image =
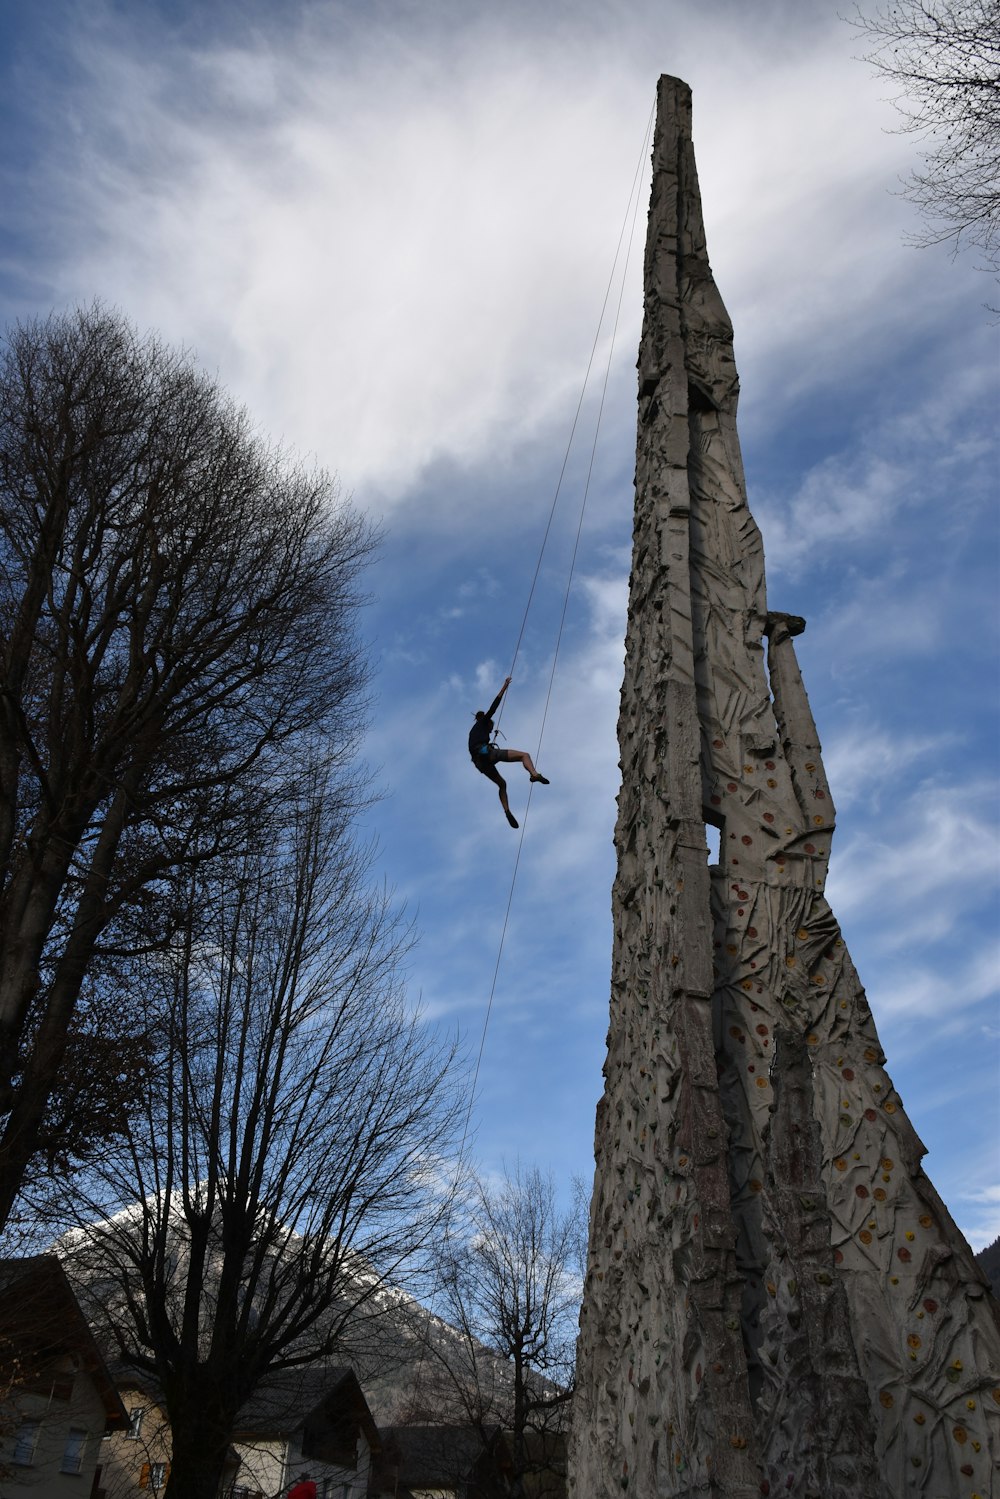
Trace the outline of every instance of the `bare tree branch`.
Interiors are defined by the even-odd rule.
[[[71,1037],[79,1060],[93,1005],[133,954],[152,951],[171,936],[187,871],[218,856],[277,814],[318,741],[341,766],[353,755],[364,714],[365,661],[355,635],[358,575],[375,542],[370,528],[345,504],[325,474],[305,472],[258,437],[247,419],[186,357],[136,333],[120,316],[95,308],[13,329],[0,363],[0,1228],[40,1147],[48,1164],[84,1156],[116,1113],[77,1082],[71,1113],[48,1110],[65,1083]]]
[[[902,116],[901,132],[914,134],[925,141],[923,170],[913,172],[903,185],[906,196],[920,209],[926,227],[913,240],[919,245],[952,242],[956,251],[969,246],[982,251],[987,268],[998,269],[1000,252],[1000,10],[994,0],[895,0],[869,17],[858,6],[851,22],[872,45],[863,58],[902,90],[892,101]]]
[[[168,954],[147,964],[150,1019],[162,1026],[164,1061],[144,1090],[128,1129],[128,1160],[93,1169],[78,1185],[78,1213],[107,1215],[63,1242],[80,1296],[129,1366],[156,1379],[163,1393],[174,1436],[169,1495],[215,1496],[237,1412],[266,1376],[332,1356],[350,1322],[385,1308],[387,1287],[406,1282],[445,1208],[430,1184],[428,1164],[450,1141],[459,1109],[448,1080],[452,1057],[405,1005],[397,971],[408,942],[385,893],[368,883],[368,850],[357,847],[338,801],[318,786],[301,804],[283,839],[228,862],[224,874],[191,880],[187,922]]]
[[[519,1499],[531,1474],[536,1479],[559,1462],[559,1441],[565,1429],[574,1380],[575,1350],[586,1236],[586,1202],[580,1192],[571,1212],[559,1212],[552,1178],[533,1168],[516,1167],[497,1187],[474,1179],[467,1215],[441,1242],[437,1260],[439,1310],[450,1328],[426,1327],[427,1370],[417,1397],[419,1418],[464,1419],[478,1428],[485,1442],[497,1425],[509,1435],[513,1462],[511,1495]]]

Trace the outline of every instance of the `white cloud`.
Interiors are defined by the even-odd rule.
[[[758,401],[796,370],[798,385],[831,378],[835,349],[823,348],[810,360],[788,354],[863,322],[856,262],[861,245],[886,268],[865,295],[888,297],[887,281],[905,261],[897,218],[880,196],[906,146],[878,131],[886,109],[851,54],[843,23],[788,5],[670,14],[650,2],[612,16],[599,4],[557,9],[548,23],[521,7],[412,14],[403,6],[379,6],[363,24],[348,11],[300,8],[233,41],[159,36],[99,8],[72,32],[86,82],[69,98],[76,130],[51,140],[40,193],[64,246],[50,270],[61,298],[90,297],[96,289],[172,339],[190,342],[271,429],[340,470],[347,485],[397,501],[414,472],[445,453],[460,465],[509,452],[573,408],[652,98],[656,56],[694,84],[699,159],[714,258],[741,311],[741,337],[755,352]],[[638,265],[620,338],[631,350],[638,334]],[[855,318],[830,318],[830,304],[851,295]],[[822,48],[823,68],[804,64]]]
[[[970,1014],[983,1000],[1000,998],[1000,944],[994,943],[973,954],[963,963],[956,964],[951,953],[945,963],[932,964],[923,953],[920,962],[902,967],[895,965],[880,976],[877,988],[877,1009],[880,1018],[902,1018],[915,1022],[934,1018],[939,1039],[958,1032],[973,1041],[981,1030],[981,1015]],[[912,1046],[925,1046],[924,1032],[913,1037]]]
[[[988,341],[977,341],[964,365],[950,371],[946,390],[936,384],[911,405],[892,409],[869,421],[851,449],[826,456],[805,472],[790,497],[766,494],[752,502],[764,535],[770,576],[800,573],[803,567],[820,568],[830,559],[862,554],[865,546],[877,545],[890,572],[898,538],[912,534],[917,512],[924,511],[946,550],[950,537],[970,527],[995,501],[995,447],[985,438],[983,425],[970,431],[968,413],[978,411],[995,384],[995,352]],[[858,620],[845,620],[845,628],[856,628]]]
[[[954,750],[960,738],[956,731],[916,734],[903,733],[867,721],[839,726],[824,749],[824,765],[838,810],[842,811],[863,799],[873,808],[879,805],[879,793],[891,784],[895,791],[905,774],[915,766]]]
[[[842,920],[859,912],[878,911],[880,944],[887,949],[903,947],[917,938],[924,944],[946,937],[969,906],[984,904],[1000,881],[998,862],[1000,831],[995,825],[996,787],[992,781],[981,780],[958,786],[922,785],[909,795],[890,827],[883,823],[875,833],[857,832],[845,846],[836,846],[828,887],[829,900]]]

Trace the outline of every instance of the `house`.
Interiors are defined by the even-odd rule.
[[[127,1417],[125,1426],[112,1434],[105,1443],[101,1466],[101,1485],[104,1499],[140,1499],[143,1494],[152,1499],[163,1493],[170,1473],[171,1437],[169,1422],[161,1398],[153,1385],[134,1373],[116,1365],[115,1375]]]
[[[224,1491],[234,1499],[261,1499],[282,1492],[305,1471],[317,1485],[319,1499],[366,1499],[373,1455],[381,1449],[380,1437],[356,1376],[350,1368],[324,1368],[312,1366],[270,1377],[240,1411],[232,1437],[231,1452],[234,1462]]]
[[[0,1497],[11,1499],[30,1492],[32,1499],[78,1499],[81,1494],[103,1499],[100,1476],[103,1440],[108,1432],[125,1428],[127,1417],[123,1403],[57,1257],[46,1255],[0,1261]]]
[[[270,1376],[240,1411],[232,1436],[221,1492],[228,1499],[266,1499],[281,1493],[305,1470],[317,1484],[319,1499],[363,1499],[367,1493],[372,1453],[380,1450],[378,1432],[356,1377],[350,1369],[313,1366]],[[162,1398],[153,1386],[123,1372],[118,1380],[127,1414],[127,1425],[108,1440],[102,1474],[103,1499],[152,1499],[163,1492],[170,1472],[171,1432]]]
[[[397,1425],[382,1430],[382,1448],[374,1463],[369,1499],[501,1499],[508,1493],[511,1468],[510,1452],[499,1426],[481,1431],[473,1425]]]

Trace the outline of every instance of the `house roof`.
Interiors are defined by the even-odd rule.
[[[44,1363],[65,1354],[75,1354],[93,1382],[103,1404],[108,1429],[127,1426],[127,1415],[116,1386],[58,1258],[52,1254],[15,1259],[0,1260],[0,1323],[5,1337],[22,1357],[26,1354],[33,1361]]]
[[[235,1439],[247,1436],[285,1436],[303,1430],[303,1451],[316,1459],[354,1465],[358,1432],[363,1433],[371,1451],[379,1451],[380,1436],[354,1371],[347,1367],[304,1366],[267,1376],[252,1397],[239,1411],[233,1434]]]

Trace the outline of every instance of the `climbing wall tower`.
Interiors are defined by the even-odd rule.
[[[634,541],[625,673],[619,728],[623,782],[619,802],[611,1011],[605,1090],[596,1122],[596,1169],[570,1465],[572,1499],[782,1495],[797,1499],[989,1499],[1000,1445],[1000,1347],[995,1308],[966,1243],[920,1166],[924,1152],[889,1078],[870,1010],[824,892],[835,810],[793,644],[805,622],[767,609],[762,539],[747,506],[735,420],[738,390],[730,323],[709,268],[691,140],[690,90],[676,78],[659,81],[641,349]],[[710,866],[705,825],[719,829],[719,861]]]

